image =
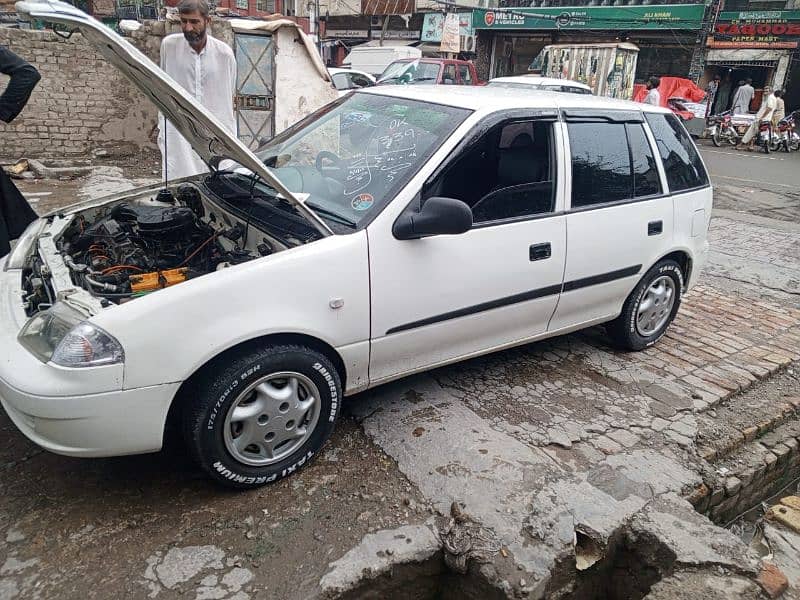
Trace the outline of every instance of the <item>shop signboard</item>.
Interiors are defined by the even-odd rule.
[[[421,41],[439,43],[442,39],[442,33],[444,25],[444,13],[425,13],[421,35]],[[463,37],[470,37],[474,35],[474,31],[472,25],[472,12],[458,13],[459,23],[459,35]]]
[[[351,38],[355,39],[366,38],[368,37],[368,30],[344,29],[326,29],[326,38]]]
[[[444,53],[458,53],[460,50],[459,23],[459,19],[457,13],[450,13],[445,16],[441,38],[440,51]]]
[[[407,40],[418,40],[420,35],[420,31],[402,30],[387,30],[383,35],[384,39]],[[380,39],[383,32],[379,29],[373,29],[371,32],[372,39]]]
[[[705,4],[692,5],[650,5],[617,7],[549,8],[518,8],[502,10],[479,9],[473,10],[473,28],[485,30],[641,30],[698,30],[702,28]]]
[[[708,38],[707,45],[713,48],[755,48],[786,49],[797,48],[800,37],[800,10],[789,10],[787,11],[759,11],[721,12],[714,27],[713,35]]]

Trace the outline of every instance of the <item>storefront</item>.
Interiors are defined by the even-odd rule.
[[[506,11],[497,11],[480,9],[473,11],[473,26],[480,38],[491,38],[486,40],[491,48],[489,72],[480,75],[494,77],[527,73],[533,60],[546,45],[554,43],[603,43],[627,41],[640,47],[635,80],[641,82],[651,75],[669,75],[685,77],[689,72],[693,50],[697,45],[705,11],[705,4],[677,5],[651,5],[617,7],[613,6],[598,6],[579,8],[517,8]]]
[[[799,100],[798,96],[800,81],[789,80],[793,54],[796,56],[800,31],[800,10],[786,11],[762,11],[720,12],[712,34],[707,41],[706,66],[701,85],[719,75],[722,79],[715,111],[719,112],[730,107],[734,90],[741,80],[752,79],[756,94],[751,105],[751,110],[757,110],[761,103],[764,88],[768,86],[773,89],[787,89],[787,106],[794,106]]]

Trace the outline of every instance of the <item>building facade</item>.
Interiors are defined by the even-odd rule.
[[[722,81],[717,109],[729,107],[735,89],[739,82],[746,79],[752,79],[756,94],[750,109],[755,111],[760,105],[766,87],[787,90],[786,107],[800,108],[800,55],[797,50],[800,39],[800,8],[790,8],[792,2],[743,2],[739,0],[724,0],[716,17],[713,29],[706,42],[705,68],[700,83],[711,80],[715,75],[719,75]]]
[[[535,58],[546,45],[557,43],[573,44],[630,42],[640,48],[635,78],[637,82],[642,82],[650,75],[687,77],[691,70],[692,61],[698,47],[702,47],[703,27],[707,11],[706,4],[635,4],[621,5],[622,0],[601,0],[567,1],[571,6],[552,6],[554,0],[541,0],[541,6],[535,6],[539,0],[525,0],[530,6],[521,7],[507,6],[518,0],[500,0],[499,10],[487,9],[475,9],[472,22],[478,36],[477,47],[489,49],[488,71],[479,74],[487,78],[528,73]],[[574,6],[581,3],[586,6]]]

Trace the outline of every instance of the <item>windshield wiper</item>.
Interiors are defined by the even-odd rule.
[[[305,206],[306,206],[312,209],[316,212],[329,218],[334,221],[348,226],[352,228],[358,227],[356,222],[338,213],[332,211],[314,203],[309,202],[305,202]]]

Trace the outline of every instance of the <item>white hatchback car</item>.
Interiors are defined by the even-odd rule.
[[[587,85],[583,83],[571,80],[536,76],[537,75],[521,75],[517,76],[498,77],[490,80],[487,85],[491,87],[501,87],[505,88],[560,92],[592,95],[592,89]]]
[[[362,71],[340,68],[329,68],[328,71],[332,79],[332,82],[340,97],[345,95],[351,91],[375,85],[376,80],[374,76]]]
[[[144,188],[58,211],[35,221],[0,267],[0,399],[10,418],[25,435],[49,451],[76,456],[106,456],[158,451],[168,422],[179,426],[196,461],[216,480],[241,489],[260,485],[290,475],[319,452],[340,414],[342,397],[421,370],[602,323],[620,347],[641,350],[662,337],[705,261],[712,195],[705,167],[679,120],[665,109],[586,96],[461,88],[387,86],[347,95],[284,132],[254,154],[224,130],[142,54],[105,27],[67,4],[18,3],[18,12],[77,29],[156,103],[208,163],[212,173],[171,183],[169,193]],[[239,164],[223,170],[224,158]]]

